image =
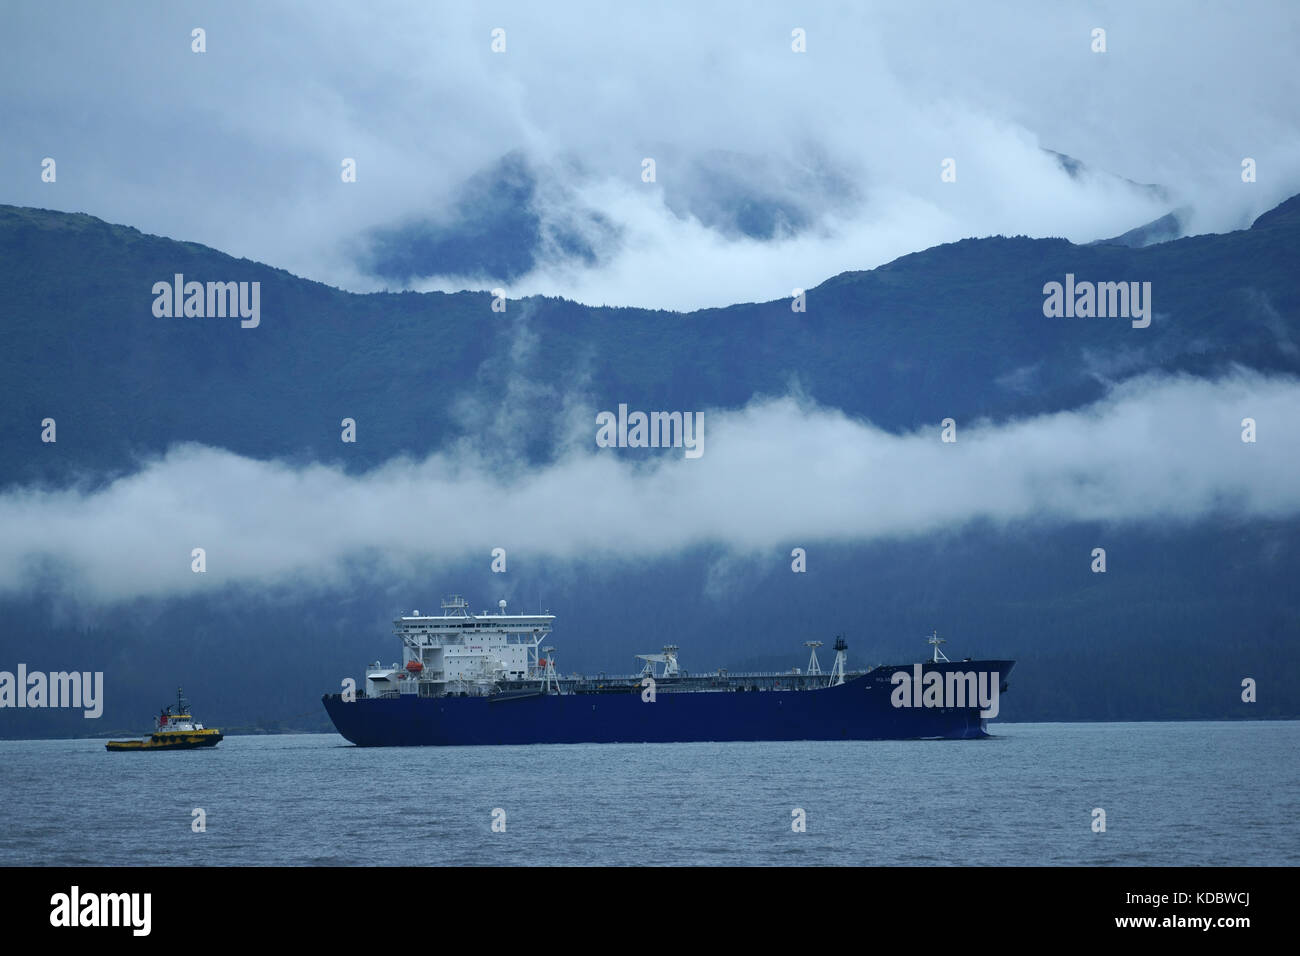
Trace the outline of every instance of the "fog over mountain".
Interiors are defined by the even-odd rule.
[[[306,596],[347,586],[374,586],[422,562],[442,571],[499,547],[526,560],[663,559],[704,545],[752,556],[787,546],[858,542],[960,530],[975,522],[1052,529],[1078,522],[1176,526],[1215,516],[1283,518],[1300,514],[1295,445],[1272,433],[1261,444],[1241,441],[1242,416],[1249,415],[1279,430],[1300,405],[1300,383],[1242,371],[1221,381],[1145,378],[1126,383],[1101,402],[1073,411],[963,429],[954,444],[937,441],[937,427],[901,436],[794,399],[761,401],[735,411],[707,412],[698,461],[677,452],[640,460],[592,446],[592,414],[576,414],[569,449],[548,466],[526,470],[501,462],[501,455],[463,447],[419,460],[398,459],[358,476],[334,467],[258,461],[204,446],[184,445],[95,491],[19,488],[0,494],[0,593],[24,592],[60,581],[82,601],[108,602],[209,592],[226,584],[278,588],[293,582]],[[186,555],[198,543],[211,562],[204,576],[192,573]]]

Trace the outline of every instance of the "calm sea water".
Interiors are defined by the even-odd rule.
[[[866,864],[1177,864],[1296,865],[1300,855],[1300,722],[1201,723],[999,724],[997,738],[981,741],[784,743],[357,749],[335,735],[229,737],[212,751],[109,755],[100,741],[0,741],[0,864],[96,865],[273,864]],[[1106,811],[1106,833],[1092,832],[1092,809]],[[194,807],[206,810],[206,832],[191,831]],[[791,829],[795,807],[806,811],[806,833]],[[495,808],[505,811],[505,833],[491,830]]]

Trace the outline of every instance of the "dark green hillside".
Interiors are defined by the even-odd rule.
[[[952,418],[1004,417],[1073,407],[1100,394],[1098,375],[1110,380],[1153,369],[1213,372],[1235,362],[1262,369],[1300,371],[1300,351],[1292,343],[1300,310],[1300,271],[1294,267],[1300,219],[1295,198],[1239,233],[1191,238],[1139,249],[1017,238],[967,240],[907,256],[872,271],[841,274],[808,291],[808,312],[795,314],[786,300],[683,313],[591,307],[539,297],[509,304],[506,314],[492,313],[487,294],[349,294],[194,244],[173,242],[84,216],[0,206],[0,373],[6,400],[0,415],[0,483],[64,476],[79,468],[119,469],[178,440],[200,441],[260,457],[307,456],[368,467],[404,450],[425,453],[457,434],[456,401],[481,389],[491,395],[507,377],[523,377],[554,389],[553,406],[578,381],[598,408],[626,400],[641,408],[737,407],[756,394],[784,393],[795,380],[811,398],[897,430]],[[1149,329],[1134,329],[1123,319],[1048,319],[1042,315],[1042,286],[1069,273],[1083,281],[1151,281],[1155,316]],[[235,319],[153,317],[151,287],[178,272],[197,281],[261,281],[261,326],[243,330]],[[346,449],[338,440],[338,423],[345,415],[358,419],[363,440]],[[509,357],[520,326],[536,336],[536,348],[518,364]],[[59,450],[37,448],[43,417],[59,422]],[[534,460],[550,454],[547,442],[525,449]]]

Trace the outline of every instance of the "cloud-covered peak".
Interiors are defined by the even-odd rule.
[[[1279,1],[1199,9],[1193,18],[1166,4],[1121,6],[1089,12],[1039,5],[792,9],[774,4],[735,10],[681,2],[640,9],[571,4],[555,9],[523,4],[461,9],[407,3],[258,8],[201,2],[135,17],[89,2],[71,11],[19,5],[0,14],[9,52],[0,94],[7,129],[0,173],[13,203],[87,212],[149,232],[192,240],[359,292],[412,281],[418,288],[476,288],[503,280],[515,296],[539,293],[587,302],[687,309],[777,298],[842,271],[870,268],[906,253],[974,235],[1062,236],[1081,243],[1114,236],[1187,206],[1186,233],[1233,230],[1300,189],[1299,77],[1292,65],[1295,6]],[[57,160],[58,182],[41,181],[42,159]],[[1240,180],[1245,157],[1257,163],[1257,182]],[[206,50],[193,52],[191,30],[206,30]],[[346,160],[355,161],[356,182],[340,177]],[[1094,50],[1096,29],[1106,30],[1106,51]],[[1164,186],[1164,199],[1133,183]],[[1043,147],[1080,161],[1064,165]]]

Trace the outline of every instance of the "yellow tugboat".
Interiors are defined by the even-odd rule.
[[[171,750],[190,749],[214,746],[224,738],[219,730],[206,728],[193,720],[188,702],[183,696],[183,689],[178,688],[177,712],[173,714],[170,706],[166,708],[155,719],[155,731],[150,737],[139,740],[108,741],[105,747],[109,751]]]

